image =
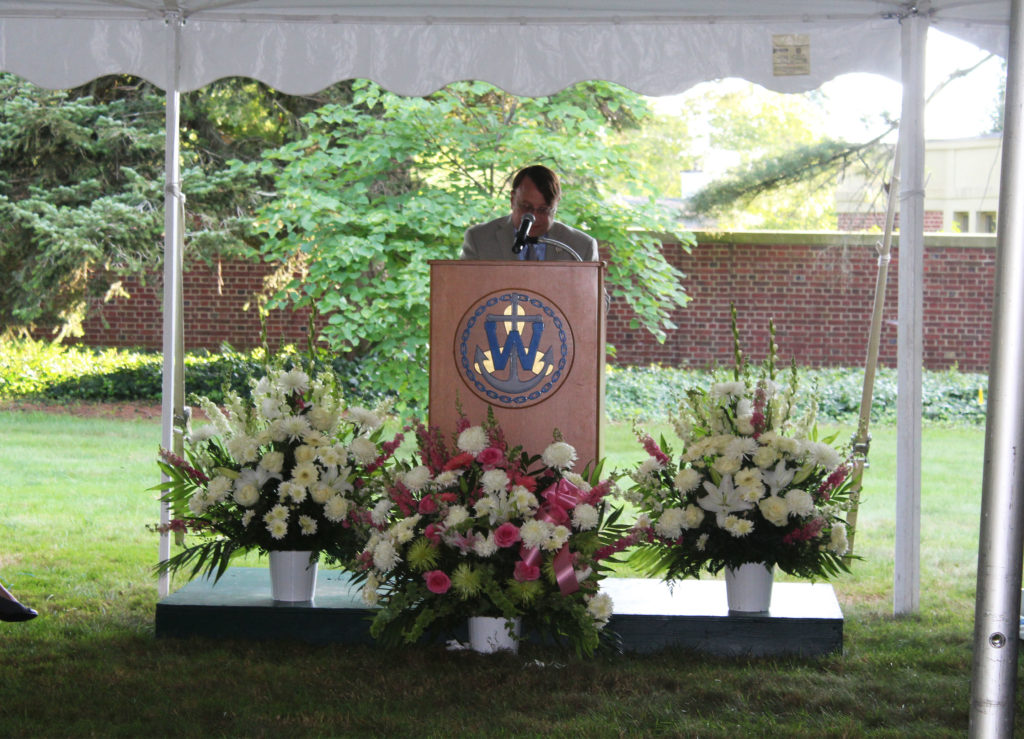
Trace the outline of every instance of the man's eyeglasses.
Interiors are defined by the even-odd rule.
[[[525,213],[530,213],[542,217],[549,217],[555,212],[556,208],[554,207],[542,207],[536,208],[529,204],[522,201],[516,201],[516,208]]]

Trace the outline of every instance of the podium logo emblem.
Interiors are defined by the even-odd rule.
[[[483,297],[467,310],[457,330],[455,352],[462,379],[477,396],[497,407],[525,407],[544,401],[559,389],[572,365],[573,347],[571,330],[563,314],[553,302],[534,292],[503,290]]]

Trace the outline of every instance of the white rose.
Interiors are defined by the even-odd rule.
[[[789,516],[789,506],[785,499],[774,496],[769,496],[759,501],[758,506],[763,516],[771,523],[776,526],[783,526],[787,523]]]

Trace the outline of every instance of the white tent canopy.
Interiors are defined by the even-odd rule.
[[[1017,593],[1021,580],[1024,456],[1014,453],[1024,442],[1024,355],[1024,201],[1021,196],[1024,161],[1019,138],[1022,0],[521,0],[512,5],[485,0],[0,0],[0,69],[49,88],[75,87],[103,74],[133,74],[166,90],[167,106],[163,444],[171,448],[175,416],[183,410],[181,294],[182,192],[178,169],[179,95],[228,76],[253,77],[287,93],[312,93],[342,79],[368,78],[399,94],[424,95],[456,80],[482,79],[517,95],[546,95],[582,80],[606,79],[647,95],[673,95],[711,78],[741,77],[781,92],[808,91],[844,72],[871,72],[903,81],[900,196],[898,493],[895,610],[899,613],[917,610],[919,580],[921,359],[923,211],[923,76],[925,35],[931,26],[1009,58],[998,245],[995,333],[993,337],[977,612],[975,673],[972,719],[993,732],[1011,732],[1017,653]]]
[[[589,78],[613,81],[650,96],[679,93],[708,78],[741,77],[782,92],[807,91],[844,72],[872,72],[899,79],[899,19],[925,4],[885,0],[601,0],[522,0],[512,5],[491,0],[409,0],[390,2],[337,0],[0,0],[0,67],[46,87],[72,87],[104,74],[127,73],[141,76],[160,87],[190,91],[227,76],[253,77],[287,93],[311,93],[341,79],[368,78],[399,94],[424,95],[456,80],[483,79],[517,95],[544,95]],[[1006,56],[1009,0],[933,0],[927,16],[932,26]],[[778,77],[772,74],[772,36],[801,33],[810,39],[811,73]],[[168,26],[182,22],[178,52]],[[177,70],[167,63],[177,57]]]

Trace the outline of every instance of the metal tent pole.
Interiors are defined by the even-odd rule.
[[[914,613],[919,609],[920,571],[920,530],[922,375],[924,143],[924,69],[928,3],[922,2],[902,22],[901,46],[903,91],[900,130],[901,153],[900,232],[898,259],[897,476],[894,588],[894,614]]]
[[[969,734],[974,737],[1008,737],[1013,735],[1016,685],[1024,526],[1024,294],[1024,154],[1021,129],[1024,98],[1024,0],[1012,0],[1007,72],[1000,193],[997,227],[996,287],[989,371],[989,380],[975,616],[973,670]]]
[[[181,456],[183,450],[183,439],[176,427],[176,420],[182,416],[184,404],[183,293],[182,289],[184,196],[181,191],[179,158],[180,98],[178,75],[180,60],[180,34],[183,21],[179,13],[170,11],[166,17],[171,37],[169,45],[169,70],[166,94],[164,281],[163,288],[163,373],[162,380],[161,447]],[[170,556],[170,537],[166,527],[170,522],[170,508],[162,502],[160,512],[162,531],[159,543],[159,561],[166,561]],[[169,591],[169,574],[163,572],[158,579],[158,595],[163,598]]]

